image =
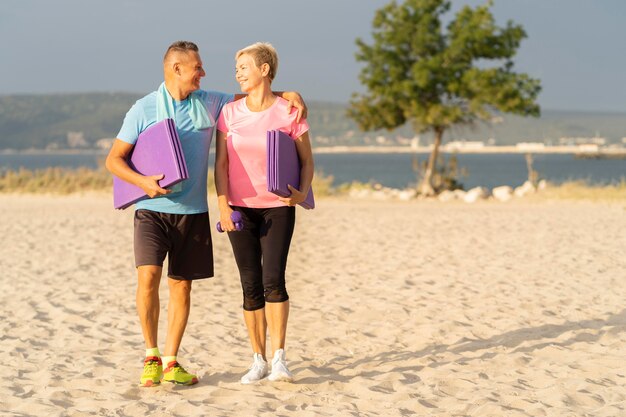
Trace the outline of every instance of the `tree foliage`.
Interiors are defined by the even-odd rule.
[[[444,29],[441,17],[450,10],[450,0],[407,0],[400,4],[393,2],[378,10],[373,21],[373,41],[371,45],[360,39],[356,41],[358,48],[356,59],[365,64],[359,77],[368,92],[353,95],[348,113],[364,131],[386,128],[390,130],[409,122],[417,133],[432,131],[435,136],[435,145],[429,162],[430,174],[434,170],[439,145],[445,130],[456,125],[472,124],[480,120],[489,120],[494,112],[510,113],[527,116],[539,116],[540,109],[535,100],[540,91],[540,82],[527,75],[513,71],[513,58],[526,34],[522,27],[509,21],[502,27],[497,26],[490,10],[491,2],[474,8],[465,5]],[[422,184],[424,193],[431,195],[433,191],[428,172]]]

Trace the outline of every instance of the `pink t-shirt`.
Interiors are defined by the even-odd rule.
[[[227,104],[223,108],[218,120],[217,129],[227,134],[227,145],[229,176],[228,190],[229,204],[237,206],[260,208],[265,208],[285,206],[276,195],[267,190],[267,172],[266,151],[267,131],[278,129],[288,134],[294,139],[299,137],[310,129],[306,120],[296,123],[297,110],[293,109],[289,114],[287,111],[288,103],[285,99],[278,97],[266,111],[254,112],[247,107],[245,98]]]

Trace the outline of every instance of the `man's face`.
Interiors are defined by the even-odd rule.
[[[197,52],[191,51],[180,55],[178,78],[179,80],[179,87],[188,93],[190,93],[199,89],[201,78],[206,75],[202,65],[201,58]]]

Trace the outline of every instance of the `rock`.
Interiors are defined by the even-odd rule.
[[[448,190],[443,190],[437,197],[438,200],[442,202],[447,202],[455,200],[457,198],[455,192]]]
[[[391,198],[392,198],[392,194],[388,188],[380,188],[382,189],[378,189],[371,192],[371,196],[375,199],[380,200],[387,200]]]
[[[349,196],[352,198],[367,198],[371,196],[371,192],[369,189],[363,188],[351,188],[349,191]]]
[[[400,190],[397,195],[397,199],[404,201],[408,201],[416,197],[417,191],[414,189],[406,189],[404,190]]]
[[[417,197],[417,190],[412,188],[400,189],[385,187],[379,184],[375,184],[371,186],[362,186],[359,184],[348,189],[348,193],[349,197],[357,199],[389,200],[394,199],[408,201]]]
[[[537,190],[543,190],[547,188],[547,182],[544,178],[544,180],[540,180],[537,187]]]
[[[458,189],[453,191],[457,199],[462,200],[464,200],[466,193],[467,192],[461,189]]]
[[[533,194],[536,190],[534,186],[530,181],[526,181],[523,185],[516,188],[514,192],[515,196],[519,197],[523,197],[529,194]]]
[[[509,186],[501,186],[493,188],[492,193],[493,197],[497,200],[503,202],[509,201],[513,196],[513,188]]]
[[[486,188],[482,187],[475,187],[475,188],[468,190],[463,199],[465,202],[469,203],[473,203],[480,199],[484,199],[488,197],[489,196],[489,192]]]

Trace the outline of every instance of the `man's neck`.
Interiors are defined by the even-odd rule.
[[[182,101],[188,98],[190,94],[190,92],[188,92],[184,91],[177,87],[176,83],[171,83],[173,82],[168,83],[167,79],[165,82],[165,86],[168,92],[173,99],[177,101]]]

